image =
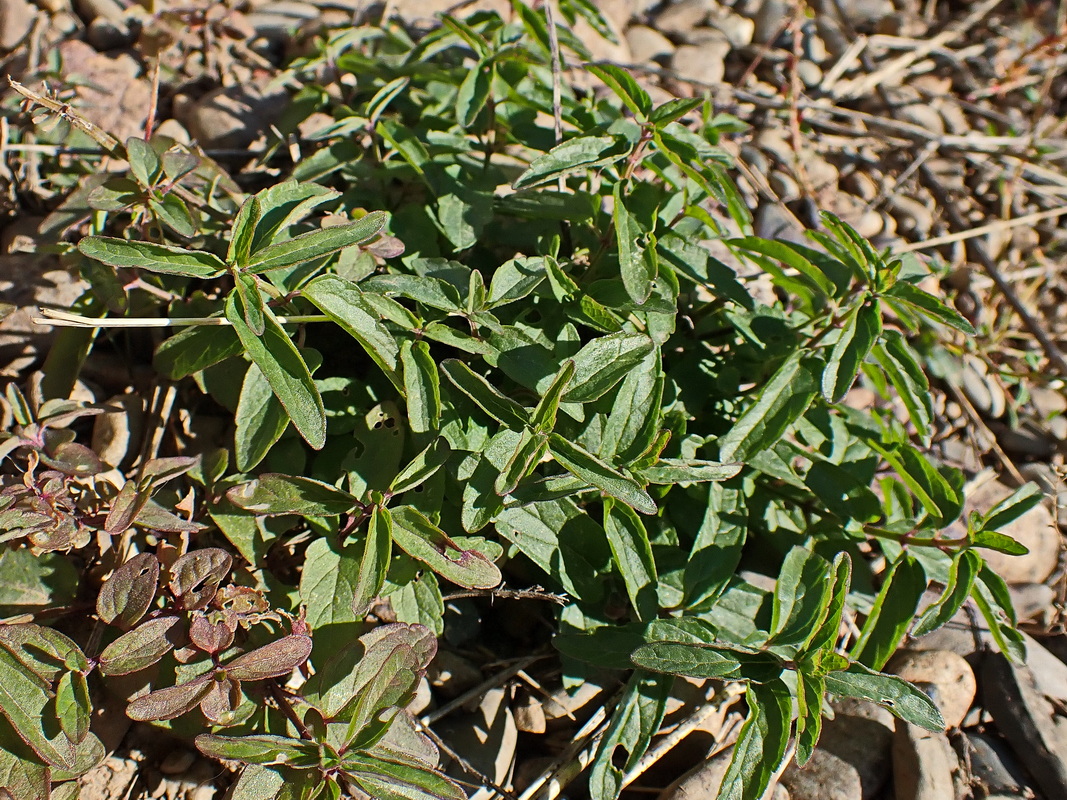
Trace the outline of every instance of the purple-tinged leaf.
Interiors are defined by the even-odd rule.
[[[214,619],[203,613],[198,613],[193,616],[189,631],[190,641],[198,648],[213,655],[223,651],[232,644],[234,636],[234,626],[230,624],[228,619]]]
[[[218,725],[232,724],[234,713],[241,701],[240,684],[236,681],[224,679],[212,681],[210,690],[200,703],[201,711],[209,722]]]
[[[160,565],[155,555],[141,552],[117,568],[102,586],[96,602],[97,613],[101,620],[127,630],[137,624],[148,610],[155,597],[160,573]]]
[[[167,616],[148,620],[115,640],[104,650],[99,659],[99,668],[102,675],[123,675],[140,670],[155,663],[175,647],[181,644],[181,630],[178,626],[179,617]]]
[[[215,595],[222,580],[229,574],[232,564],[232,557],[224,550],[217,548],[206,548],[190,552],[178,558],[170,568],[170,589],[184,610],[194,610],[205,607]]]
[[[113,502],[105,522],[105,531],[112,536],[123,532],[128,529],[149,498],[149,491],[139,491],[136,483],[127,480]]]
[[[211,690],[214,683],[213,676],[210,672],[183,684],[154,691],[131,702],[127,708],[127,716],[134,721],[152,721],[173,719],[195,708]]]
[[[312,651],[312,641],[310,636],[302,635],[290,635],[269,644],[244,654],[225,666],[226,673],[229,678],[239,681],[253,681],[285,675],[306,661]]]

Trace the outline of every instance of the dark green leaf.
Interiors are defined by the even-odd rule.
[[[621,68],[611,64],[592,64],[587,66],[587,70],[595,75],[602,81],[621,99],[628,109],[640,119],[646,118],[651,110],[652,102],[649,95],[630,74]]]
[[[695,97],[691,98],[675,98],[664,103],[655,108],[649,115],[649,121],[659,127],[663,126],[684,116],[697,108],[704,103],[704,97]]]
[[[1026,546],[1006,535],[992,530],[980,530],[970,535],[970,541],[973,546],[989,549],[1010,555],[1017,556],[1029,554],[1030,550]]]
[[[529,421],[527,410],[501,393],[484,378],[474,372],[463,362],[450,359],[441,363],[440,368],[452,383],[494,419],[516,429],[520,429],[526,426]]]
[[[603,396],[654,350],[654,343],[647,335],[621,332],[597,338],[585,345],[574,357],[575,373],[567,389],[563,394],[563,402],[591,402]]]
[[[831,672],[826,675],[826,690],[838,696],[867,699],[885,707],[897,717],[930,731],[941,732],[945,729],[944,721],[937,708],[927,695],[901,678],[879,673],[854,662],[847,670]]]
[[[225,273],[225,264],[215,256],[206,252],[144,242],[129,241],[110,237],[90,236],[82,239],[78,245],[79,251],[87,257],[116,268],[139,268],[158,273],[205,279],[217,277]]]
[[[375,506],[370,517],[355,586],[353,590],[352,610],[356,616],[361,617],[367,612],[373,601],[381,592],[384,585],[391,555],[393,534],[391,513],[386,508]]]
[[[48,723],[55,718],[48,710],[52,697],[46,682],[29,671],[6,646],[0,646],[0,712],[18,732],[19,737],[29,745],[37,755],[49,765],[68,768],[73,767],[75,760],[74,744],[57,725]]]
[[[901,300],[917,309],[927,317],[956,329],[971,337],[976,333],[973,327],[964,317],[932,295],[906,281],[897,281],[886,294]]]
[[[282,329],[270,308],[264,307],[264,330],[262,336],[257,336],[246,324],[242,313],[238,308],[235,293],[227,298],[226,316],[233,326],[246,351],[263,373],[275,394],[288,412],[294,425],[303,438],[315,449],[321,449],[325,443],[326,419],[322,399],[312,379],[307,365],[286,332]]]
[[[162,171],[162,164],[158,155],[145,140],[130,136],[125,143],[125,150],[130,170],[139,183],[146,188],[152,187],[158,179]]]
[[[630,148],[626,140],[610,136],[582,136],[564,142],[534,159],[527,170],[512,184],[516,190],[541,184],[583,169],[588,169],[613,163],[625,157]]]
[[[626,590],[638,619],[649,620],[657,615],[659,608],[657,593],[658,576],[652,550],[644,524],[629,506],[616,503],[610,498],[604,498],[604,528],[616,567],[623,579]]]
[[[368,240],[380,233],[385,226],[387,219],[386,212],[374,211],[355,222],[312,231],[290,239],[270,244],[252,254],[247,263],[247,269],[259,273],[292,266],[314,260]]]
[[[852,649],[852,657],[861,664],[876,670],[881,668],[895,651],[914,618],[921,597],[927,586],[926,574],[920,562],[905,553],[893,563],[858,638]]]
[[[613,216],[620,269],[623,283],[627,293],[634,303],[641,305],[649,299],[657,272],[654,244],[627,208],[623,194],[623,182],[618,182],[614,188],[614,205]]]
[[[993,531],[1003,527],[1014,521],[1028,511],[1042,502],[1044,495],[1040,488],[1034,483],[1028,483],[1021,487],[1009,496],[999,502],[982,516],[981,527],[986,530]]]
[[[234,487],[227,492],[227,498],[237,507],[260,514],[274,515],[287,514],[297,514],[303,516],[333,516],[346,513],[360,507],[360,501],[352,495],[323,482],[307,478],[268,473],[240,486]]]
[[[402,506],[392,511],[392,523],[393,541],[414,558],[425,563],[438,574],[458,585],[470,588],[493,588],[501,582],[500,569],[477,550],[461,548],[423,514],[410,506]]]
[[[264,330],[266,309],[263,297],[259,289],[257,279],[251,274],[238,273],[235,278],[235,287],[238,298],[242,316],[249,330],[257,336],[263,336]]]
[[[425,341],[421,340],[412,343],[405,341],[400,350],[400,359],[402,364],[407,412],[411,430],[416,433],[425,433],[438,430],[440,424],[441,404],[438,368],[430,353],[429,347]]]
[[[631,659],[637,666],[654,671],[700,678],[710,678],[722,680],[743,680],[761,683],[776,680],[785,668],[780,659],[768,652],[750,652],[706,644],[674,642],[654,642],[640,646],[633,652]]]
[[[885,329],[881,341],[873,347],[873,354],[903,402],[924,446],[929,444],[931,433],[931,421],[933,417],[932,397],[927,378],[919,364],[914,352],[899,331]]]
[[[838,402],[848,391],[854,382],[861,365],[881,333],[881,313],[877,300],[862,304],[847,320],[840,336],[830,352],[822,376],[822,393],[827,402]]]
[[[460,126],[464,128],[470,128],[474,123],[478,115],[485,106],[489,97],[495,70],[490,62],[483,61],[468,71],[466,76],[458,89],[456,103],[456,118]]]
[[[936,630],[948,622],[962,606],[971,592],[975,580],[983,565],[981,557],[971,550],[962,550],[957,552],[949,569],[948,582],[941,597],[924,611],[912,632],[913,636],[918,637]]]
[[[746,696],[749,714],[739,734],[731,762],[723,779],[718,796],[719,800],[749,800],[762,797],[770,782],[783,762],[791,731],[792,703],[790,692],[782,681],[774,681],[764,686],[749,684]]]
[[[363,292],[355,284],[334,275],[323,275],[313,280],[303,288],[302,294],[329,316],[357,341],[398,388],[403,385],[396,373],[399,357],[399,347],[391,333],[383,325],[378,314],[364,298]]]
[[[723,462],[738,461],[743,462],[757,453],[770,447],[778,441],[789,427],[806,411],[816,393],[815,380],[809,367],[802,361],[804,353],[798,350],[791,354],[765,384],[757,401],[744,412],[727,434],[719,439],[719,457]]]
[[[226,259],[229,264],[239,267],[243,267],[247,264],[251,249],[254,234],[261,217],[261,206],[257,196],[252,196],[247,199],[238,212],[231,229],[231,237]]]
[[[658,507],[644,489],[634,480],[622,474],[588,452],[553,432],[549,439],[549,449],[556,461],[568,471],[609,495],[632,507],[643,514],[655,515]]]
[[[154,367],[164,376],[172,380],[178,380],[193,374],[242,352],[241,342],[232,328],[220,326],[190,326],[164,341],[157,350],[153,362]]]
[[[778,645],[796,645],[804,641],[817,626],[828,604],[833,587],[831,580],[831,566],[826,560],[806,548],[794,547],[786,554],[775,589],[771,627],[771,643]]]
[[[237,469],[245,473],[258,465],[281,436],[289,425],[289,418],[259,367],[254,363],[249,365],[244,378],[235,416],[235,451]]]
[[[622,777],[636,766],[646,751],[653,735],[657,733],[663,717],[674,679],[662,674],[651,674],[638,670],[631,675],[623,695],[613,713],[611,722],[600,743],[590,771],[590,794],[597,799],[617,798],[622,788]]]
[[[313,742],[272,735],[260,735],[233,737],[208,734],[200,734],[195,741],[197,748],[205,755],[212,758],[237,760],[247,764],[289,764],[310,766],[318,763],[318,745]]]
[[[698,460],[660,459],[653,466],[640,469],[640,477],[652,484],[667,485],[726,480],[738,474],[742,467],[741,463],[725,464],[717,462]]]

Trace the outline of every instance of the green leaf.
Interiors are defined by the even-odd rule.
[[[236,466],[239,471],[248,472],[258,465],[288,427],[289,418],[259,367],[254,363],[249,365],[244,378],[235,416],[235,446]]]
[[[312,448],[320,449],[325,445],[326,419],[322,399],[312,379],[307,365],[291,340],[268,307],[264,307],[264,333],[259,337],[247,326],[238,308],[235,293],[227,298],[226,314],[249,356],[260,369],[278,398],[289,414],[294,426]]]
[[[624,775],[635,767],[647,750],[652,737],[659,731],[674,680],[663,674],[651,674],[638,670],[631,675],[623,695],[615,709],[610,724],[599,745],[589,774],[590,795],[605,800],[619,797]]]
[[[835,297],[836,289],[834,284],[819,267],[807,258],[804,253],[787,242],[756,237],[745,237],[728,240],[728,244],[739,248],[743,251],[756,253],[776,260],[800,273],[812,287],[827,297]]]
[[[723,481],[735,476],[740,472],[742,465],[736,463],[730,464],[701,460],[660,459],[655,465],[640,469],[640,477],[652,484],[661,485],[716,481]]]
[[[316,645],[320,630],[328,626],[354,622],[356,617],[353,611],[353,600],[362,577],[360,555],[358,545],[340,546],[326,537],[314,540],[307,548],[301,573],[299,589],[300,600],[306,609],[307,622],[316,634]]]
[[[468,588],[492,588],[500,584],[501,574],[496,565],[476,550],[462,548],[420,512],[409,506],[401,506],[392,511],[392,522],[393,542],[414,558],[426,564],[437,573],[456,584]]]
[[[482,61],[467,73],[457,92],[456,107],[456,120],[463,129],[471,128],[477,117],[488,101],[495,72],[492,62]]]
[[[436,430],[440,427],[441,403],[438,368],[430,353],[429,345],[423,339],[413,343],[405,341],[401,347],[400,356],[403,372],[407,413],[411,430],[416,433],[425,433]]]
[[[205,755],[212,758],[237,760],[247,764],[267,765],[272,764],[289,764],[309,767],[318,764],[319,752],[318,743],[274,735],[224,736],[209,734],[199,734],[195,740],[196,747]]]
[[[184,248],[98,236],[82,238],[78,245],[79,251],[87,257],[116,268],[138,268],[164,274],[206,279],[218,277],[226,272],[226,265],[215,256],[207,252],[190,250]]]
[[[628,109],[640,120],[648,117],[652,107],[652,101],[649,95],[628,72],[612,64],[590,64],[585,69],[595,75],[609,87],[623,102]]]
[[[623,283],[627,293],[634,303],[641,305],[649,299],[657,272],[657,262],[655,255],[654,241],[649,242],[649,237],[626,207],[623,195],[623,182],[617,182],[614,188],[614,204],[613,217],[620,269]]]
[[[238,212],[231,229],[231,237],[226,258],[227,262],[237,267],[243,267],[247,264],[251,249],[254,234],[261,217],[261,206],[257,196],[252,196],[247,199]]]
[[[867,699],[881,705],[901,719],[930,731],[941,732],[945,730],[944,720],[937,708],[927,695],[903,679],[877,672],[857,663],[852,663],[847,670],[830,672],[826,676],[826,690],[840,697]]]
[[[514,492],[520,482],[533,472],[546,451],[547,447],[547,437],[541,433],[534,433],[528,430],[523,430],[514,451],[503,469],[497,477],[494,483],[494,490],[497,495],[503,497]]]
[[[655,347],[654,342],[645,334],[620,332],[596,338],[581,348],[573,358],[575,369],[574,376],[562,397],[563,402],[591,402],[603,396],[651,353]]]
[[[976,332],[973,327],[964,317],[932,295],[912,284],[902,280],[897,282],[888,290],[887,295],[901,300],[920,311],[924,316],[954,328],[969,336],[974,336]]]
[[[365,615],[375,599],[382,591],[384,585],[392,551],[393,531],[391,514],[386,507],[375,506],[371,514],[353,591],[352,610],[357,617]]]
[[[530,426],[539,433],[549,433],[554,427],[559,406],[562,396],[574,377],[576,370],[575,360],[567,359],[561,366],[559,371],[541,397],[531,416]]]
[[[783,682],[777,680],[764,686],[749,684],[746,695],[749,713],[738,737],[730,764],[723,779],[718,796],[719,800],[749,800],[762,797],[770,782],[783,762],[791,731],[792,703],[790,692]]]
[[[847,320],[839,338],[832,348],[822,375],[822,393],[827,402],[834,403],[842,399],[854,382],[861,365],[880,335],[882,325],[880,308],[877,301],[869,301],[860,306]]]
[[[601,435],[599,454],[602,458],[619,463],[628,463],[651,446],[660,426],[662,393],[664,380],[662,370],[660,352],[657,348],[650,352],[640,363],[629,370],[619,387],[609,415]]]
[[[55,706],[57,716],[64,734],[75,744],[82,742],[88,734],[92,710],[88,686],[85,675],[79,672],[64,672],[56,686]]]
[[[226,496],[228,500],[239,508],[259,514],[271,515],[292,514],[303,516],[336,516],[361,507],[359,500],[352,495],[323,482],[307,478],[269,473],[229,490]]]
[[[799,350],[792,353],[764,385],[756,402],[749,407],[734,424],[730,431],[718,440],[720,461],[744,461],[777,443],[792,424],[803,415],[816,394],[815,381],[810,368],[803,362],[804,352]]]
[[[833,587],[831,580],[831,566],[826,560],[807,549],[795,546],[786,554],[775,589],[771,626],[771,643],[778,645],[795,645],[805,641],[817,626],[828,604]]]
[[[948,581],[942,596],[922,613],[912,633],[915,638],[934,631],[946,624],[962,606],[971,592],[975,581],[983,565],[981,557],[971,550],[961,550],[956,553],[949,569]]]
[[[169,193],[158,200],[149,198],[148,206],[160,221],[180,236],[190,238],[196,235],[198,228],[185,202],[177,194]]]
[[[380,210],[368,214],[356,222],[311,231],[286,240],[267,245],[250,256],[246,266],[248,270],[259,273],[288,267],[315,260],[368,240],[379,234],[384,229],[388,215]]]
[[[545,257],[521,257],[509,260],[496,269],[491,279],[486,302],[489,308],[500,307],[527,297],[546,278]]]
[[[447,440],[443,438],[437,438],[421,452],[402,470],[395,477],[389,487],[389,495],[400,495],[417,487],[433,476],[444,464],[452,452],[451,448]]]
[[[450,779],[427,768],[351,752],[344,759],[344,770],[364,792],[377,800],[465,800],[466,795],[462,789]]]
[[[235,287],[238,297],[243,318],[249,330],[257,336],[262,336],[264,331],[266,307],[255,276],[239,272],[235,277]]]
[[[894,652],[914,619],[918,604],[927,586],[926,574],[920,562],[904,552],[891,566],[859,636],[852,649],[852,657],[861,664],[876,670],[882,667]]]
[[[162,172],[162,164],[158,155],[145,140],[130,136],[125,143],[125,150],[130,169],[137,181],[145,188],[152,188]]]
[[[242,352],[241,343],[232,327],[214,326],[190,326],[164,341],[157,350],[152,364],[160,374],[172,380],[178,380],[200,371]]]
[[[820,736],[822,725],[822,707],[825,690],[825,677],[801,671],[798,674],[798,688],[797,697],[798,711],[796,727],[796,757],[797,765],[802,767],[810,760]]]
[[[714,483],[707,487],[707,502],[704,508],[704,517],[700,524],[684,567],[683,576],[684,606],[690,609],[708,609],[726,588],[738,565],[747,536],[748,520],[745,496],[740,490]]]
[[[847,553],[842,552],[836,556],[832,565],[831,579],[832,583],[829,601],[826,605],[820,622],[813,630],[801,650],[807,653],[821,651],[833,653],[839,636],[841,621],[851,583],[851,559]]]
[[[907,444],[899,444],[890,448],[884,447],[878,442],[868,439],[867,443],[889,463],[907,486],[915,495],[929,514],[931,520],[939,526],[947,526],[958,517],[963,508],[963,496],[930,462],[924,454]]]
[[[582,136],[567,140],[534,159],[527,170],[512,184],[515,190],[535,186],[578,171],[614,163],[625,157],[630,150],[630,146],[623,138],[604,136]]]
[[[1010,555],[1017,556],[1029,554],[1030,550],[1026,546],[1006,535],[995,531],[987,530],[979,530],[970,535],[970,543],[975,547],[982,547]]]
[[[649,115],[649,121],[657,127],[661,127],[684,116],[704,104],[704,97],[694,97],[692,98],[674,98],[656,107]]]
[[[1024,663],[1026,654],[1025,641],[1016,628],[1017,621],[1009,592],[1004,581],[984,563],[974,584],[971,596],[985,619],[994,640],[1002,652],[1016,663]]]
[[[314,279],[302,289],[302,294],[339,325],[357,341],[399,389],[404,386],[396,373],[400,352],[395,339],[382,323],[377,312],[366,301],[362,292],[356,284],[334,275],[323,275]]]
[[[502,394],[485,379],[461,361],[450,359],[441,363],[440,368],[448,379],[454,385],[494,419],[516,429],[524,428],[529,422],[528,412],[519,404]]]
[[[549,449],[556,461],[568,471],[604,492],[644,514],[653,515],[657,513],[657,506],[644,489],[633,479],[622,474],[588,452],[553,432],[549,438]]]
[[[998,503],[981,516],[981,528],[987,531],[994,531],[1009,524],[1042,502],[1044,495],[1040,488],[1034,483],[1027,483]]]
[[[71,769],[75,762],[75,745],[58,726],[49,723],[56,718],[48,709],[53,699],[46,683],[27,669],[0,640],[0,712],[14,727],[23,741],[30,746],[37,755],[49,765]]]
[[[776,680],[785,668],[783,662],[770,652],[752,652],[708,644],[666,641],[648,643],[636,649],[631,656],[633,663],[645,669],[698,678],[709,678],[721,680],[739,680],[763,683]]]
[[[652,550],[644,524],[629,506],[616,503],[610,498],[604,498],[604,527],[615,565],[623,579],[626,590],[638,619],[649,620],[658,615],[659,607],[657,592],[658,576]]]
[[[874,346],[873,354],[904,404],[924,446],[928,446],[930,442],[933,408],[928,379],[919,364],[914,352],[900,332],[895,330],[884,330],[881,341]]]

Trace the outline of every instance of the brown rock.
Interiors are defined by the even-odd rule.
[[[709,3],[704,0],[682,0],[670,4],[655,18],[655,28],[667,34],[684,37],[696,28],[702,25],[708,16],[709,12]]]
[[[724,36],[722,38],[705,40],[698,45],[683,45],[676,50],[671,60],[671,67],[680,79],[705,85],[722,83],[725,73],[725,58],[731,48]]]
[[[706,800],[717,797],[733,754],[732,746],[692,768],[667,787],[657,796],[657,800]],[[769,800],[791,800],[791,794],[779,783],[774,783],[764,795]]]
[[[248,146],[275,121],[284,108],[284,94],[277,92],[266,93],[255,85],[238,85],[230,87],[222,87],[209,92],[188,107],[181,110],[177,117],[204,148],[240,148]]]
[[[887,666],[887,670],[922,688],[933,687],[927,691],[942,714],[948,727],[957,727],[962,722],[974,699],[977,687],[974,673],[966,660],[955,652],[934,650],[916,651],[905,650],[895,655]]]

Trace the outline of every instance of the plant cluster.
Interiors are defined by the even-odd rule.
[[[963,513],[963,475],[927,457],[933,410],[923,360],[970,323],[919,284],[930,274],[922,262],[879,251],[830,214],[808,246],[756,237],[718,139],[744,127],[700,97],[655,104],[627,72],[608,64],[588,67],[599,89],[562,85],[552,63],[557,47],[588,57],[567,27],[516,1],[511,21],[489,12],[454,18],[416,42],[393,24],[336,30],[288,71],[299,86],[283,130],[325,113],[331,121],[312,134],[319,146],[284,179],[249,195],[211,159],[163,137],[100,142],[129,163],[127,174],[87,174],[49,222],[78,240],[59,247],[92,286],[77,308],[88,317],[167,317],[180,330],[155,348],[153,366],[160,380],[181,381],[183,399],[230,415],[232,441],[170,437],[170,456],[138,459],[124,474],[77,440],[102,407],[65,400],[94,339],[78,330],[59,340],[32,402],[8,386],[13,426],[0,445],[7,466],[0,502],[0,580],[17,567],[37,579],[51,600],[0,631],[0,783],[17,798],[75,796],[76,778],[104,755],[88,723],[94,705],[128,701],[127,715],[192,736],[204,754],[246,763],[233,798],[340,796],[356,787],[376,798],[463,798],[461,787],[435,770],[437,749],[404,709],[445,628],[443,591],[540,582],[566,595],[553,638],[571,685],[609,669],[632,671],[590,772],[591,796],[612,799],[658,729],[675,674],[744,683],[748,710],[721,797],[758,798],[790,749],[803,764],[817,743],[826,696],[869,698],[916,725],[942,727],[935,705],[913,686],[879,671],[906,636],[934,630],[973,600],[1003,651],[1020,658],[1022,645],[1004,583],[984,565],[979,548],[1025,552],[997,529],[1041,499],[1026,487],[950,539],[941,533]],[[862,411],[841,402],[858,379],[887,401]],[[46,582],[57,561],[83,572],[77,592]],[[588,2],[569,0],[561,10],[608,28]],[[291,580],[270,554],[293,541]],[[710,254],[712,240],[752,271],[737,270]],[[741,568],[778,577],[771,591],[745,579]],[[856,637],[841,620],[863,618]]]

